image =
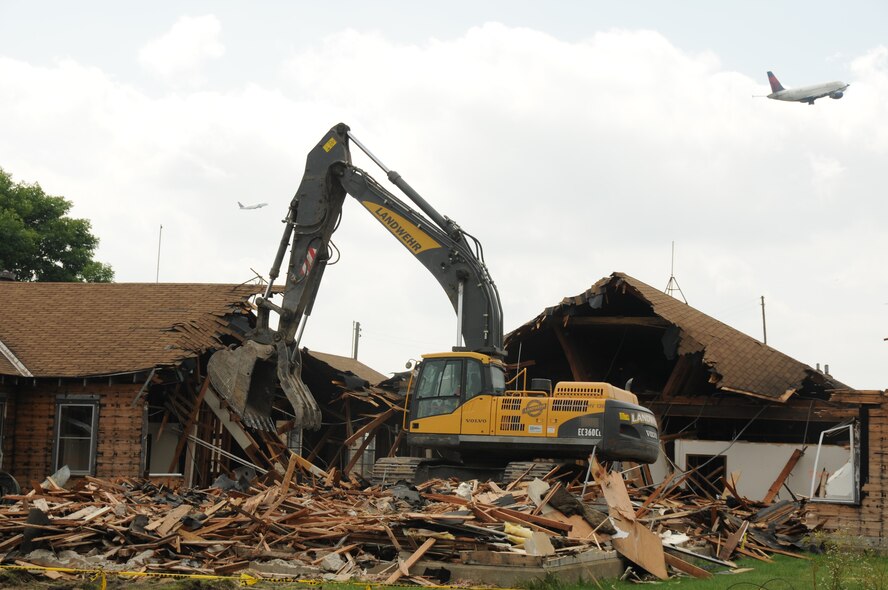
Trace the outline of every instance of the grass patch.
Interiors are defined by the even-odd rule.
[[[714,575],[708,579],[698,579],[687,577],[678,577],[655,584],[659,589],[679,588],[683,590],[882,590],[888,590],[888,558],[841,544],[828,544],[825,553],[816,555],[810,554],[801,559],[776,554],[771,563],[745,558],[737,561],[738,569],[750,569],[734,575],[720,567],[711,570]],[[622,590],[639,587],[636,583],[607,580],[599,583],[599,587],[608,590]],[[595,586],[587,584],[571,587],[562,586],[551,590],[576,590]]]

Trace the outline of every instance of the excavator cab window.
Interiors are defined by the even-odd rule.
[[[423,362],[420,369],[420,374],[417,382],[415,398],[416,402],[415,413],[415,418],[421,418],[453,412],[459,405],[462,386],[462,361],[458,359],[430,359]]]
[[[506,389],[505,375],[502,368],[491,363],[488,367],[490,378],[490,387],[492,395],[502,395],[505,393]]]
[[[480,394],[483,390],[482,366],[480,362],[473,359],[468,359],[466,366],[466,377],[465,400],[467,401]]]

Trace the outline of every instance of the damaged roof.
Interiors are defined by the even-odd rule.
[[[631,298],[640,303],[648,317],[657,317],[678,329],[675,351],[678,356],[702,353],[703,362],[709,370],[711,383],[721,390],[770,399],[783,400],[802,388],[806,381],[825,389],[849,389],[846,385],[715,319],[679,300],[624,273],[615,272],[609,277],[603,278],[582,294],[564,298],[559,305],[548,308],[537,317],[509,334],[507,341],[516,342],[532,332],[543,328],[551,317],[574,317],[580,315],[614,316],[608,309],[616,307],[619,299]]]
[[[325,363],[335,369],[344,372],[349,372],[362,379],[371,385],[376,385],[385,380],[386,376],[366,365],[354,358],[331,354],[318,352],[313,350],[303,349],[311,356]]]
[[[173,366],[187,358],[221,346],[220,338],[231,333],[226,315],[247,315],[251,308],[249,298],[263,289],[258,285],[128,283],[56,283],[0,281],[0,300],[4,303],[0,318],[0,375],[47,377],[83,377],[135,372],[161,366]]]

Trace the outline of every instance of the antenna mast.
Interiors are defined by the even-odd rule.
[[[163,227],[161,223],[159,228],[158,243],[157,261],[156,272],[156,283],[159,282],[159,275],[160,263],[161,251],[162,231]]]
[[[665,289],[665,293],[671,296],[678,298],[673,294],[677,291],[684,303],[688,303],[674,275],[674,241],[672,241],[672,254],[670,276],[669,280]]]

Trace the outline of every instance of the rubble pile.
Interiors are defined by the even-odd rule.
[[[647,572],[662,578],[676,572],[705,577],[708,567],[732,567],[737,555],[767,560],[772,553],[794,554],[805,548],[804,502],[782,502],[765,506],[728,493],[710,497],[688,493],[677,480],[654,487],[625,483],[622,475],[593,463],[589,478],[549,476],[545,480],[521,478],[506,485],[477,481],[433,480],[414,487],[403,483],[384,489],[378,485],[364,487],[317,477],[293,460],[284,476],[270,483],[230,480],[229,489],[173,489],[144,480],[126,479],[110,481],[87,477],[61,489],[50,480],[26,493],[5,497],[0,510],[0,553],[7,564],[102,568],[106,570],[233,574],[247,570],[293,576],[427,584],[447,579],[447,563],[539,566],[581,553],[616,551]]]

